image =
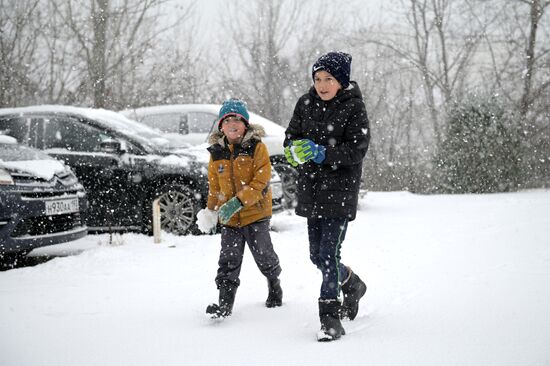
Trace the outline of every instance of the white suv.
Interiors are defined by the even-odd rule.
[[[176,144],[181,142],[196,146],[207,142],[209,134],[217,127],[219,109],[222,105],[208,104],[184,104],[180,105],[165,105],[124,110],[120,112],[127,117],[159,130],[171,137]],[[261,125],[265,129],[266,135],[262,140],[267,146],[273,166],[281,178],[283,185],[285,206],[290,208],[295,201],[297,172],[286,161],[284,157],[283,146],[285,135],[285,128],[257,114],[250,112],[250,123]]]

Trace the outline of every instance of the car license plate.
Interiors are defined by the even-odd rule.
[[[51,215],[55,215],[71,213],[79,211],[79,202],[77,197],[72,199],[67,199],[51,201],[47,201],[45,204],[46,210],[46,215],[50,216]]]

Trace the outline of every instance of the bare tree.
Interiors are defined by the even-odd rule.
[[[15,106],[26,101],[32,101],[32,96],[35,91],[31,76],[33,59],[37,52],[37,37],[40,27],[38,23],[37,11],[39,0],[24,0],[20,1],[10,0],[0,0],[0,106]]]
[[[155,105],[170,104],[209,103],[211,94],[209,87],[209,65],[205,63],[205,58],[201,51],[193,48],[175,49],[167,45],[156,48],[163,56],[153,60],[144,69],[148,72],[138,72],[131,78],[121,79],[118,84],[121,105],[117,105],[115,109]]]
[[[536,0],[518,0],[530,7],[529,16],[530,23],[528,35],[526,42],[525,59],[525,69],[524,76],[523,91],[520,102],[520,114],[522,119],[526,119],[530,111],[535,100],[543,95],[544,91],[550,87],[550,75],[546,72],[546,80],[542,80],[538,85],[534,85],[533,81],[538,71],[538,64],[540,64],[541,58],[545,58],[546,62],[541,64],[548,69],[550,64],[549,60],[550,46],[543,49],[540,55],[536,54],[538,29],[545,10],[550,5],[550,1]]]
[[[148,41],[149,48],[143,52],[129,55],[114,69],[114,83],[112,87],[113,93],[117,95],[114,107],[116,109],[163,104],[202,103],[209,101],[211,82],[210,74],[211,68],[211,63],[205,53],[206,44],[201,44],[201,40],[196,31],[198,19],[195,15],[194,5],[189,3],[183,4],[177,3],[169,12],[176,14],[177,21],[173,23],[158,36]]]
[[[39,102],[58,104],[70,104],[73,102],[74,94],[71,89],[78,84],[80,61],[75,54],[78,45],[66,28],[55,11],[55,4],[50,0],[46,1],[42,0],[40,5],[40,17],[47,19],[42,25],[39,37],[39,51],[42,56],[35,59],[34,68],[36,71],[36,79],[40,80],[41,94],[42,98]]]
[[[392,26],[395,30],[384,29],[378,32],[364,32],[358,37],[357,42],[366,42],[382,46],[394,52],[400,61],[407,61],[418,73],[421,81],[428,114],[431,121],[434,138],[436,144],[441,141],[441,112],[445,110],[446,103],[460,93],[468,74],[473,57],[487,27],[495,19],[490,19],[483,23],[470,21],[476,15],[471,11],[467,0],[408,0],[402,3],[408,10],[405,14],[405,27],[398,27]],[[470,25],[465,28],[464,24]]]
[[[171,0],[145,0],[137,2],[106,0],[51,0],[54,7],[55,12],[70,31],[78,47],[77,52],[88,74],[80,77],[80,85],[75,89],[84,91],[84,95],[93,95],[93,106],[98,107],[111,107],[121,104],[115,101],[113,82],[115,72],[134,72],[136,68],[122,67],[126,62],[143,61],[155,46],[155,42],[160,38],[163,33],[172,28],[182,20],[189,16],[193,6],[192,2],[177,16],[171,19],[164,12]],[[159,18],[170,19],[160,25],[155,21]],[[122,76],[118,74],[118,82]]]
[[[543,20],[550,1],[534,0],[505,0],[501,2],[495,1],[494,5],[499,8],[498,21],[485,36],[485,48],[491,60],[489,72],[484,72],[484,81],[492,81],[486,85],[486,89],[503,95],[516,109],[520,118],[525,124],[529,120],[536,120],[541,113],[548,112],[548,103],[545,103],[545,94],[549,93],[550,79],[550,48],[548,44],[548,40],[550,29]]]
[[[356,52],[355,72],[366,102],[371,124],[372,138],[367,159],[365,160],[364,179],[367,188],[378,190],[397,190],[404,189],[419,191],[426,189],[426,172],[428,160],[426,152],[433,146],[433,135],[427,133],[421,121],[423,117],[425,103],[418,87],[421,81],[416,70],[407,62],[395,57],[395,53],[385,47],[368,44]]]
[[[91,62],[89,66],[91,83],[92,83],[94,96],[94,107],[99,108],[105,108],[106,104],[106,98],[105,81],[107,74],[107,65],[106,61],[107,51],[107,37],[109,10],[109,0],[93,0],[92,5],[91,18],[93,25],[93,38],[91,54]]]
[[[308,72],[315,59],[331,44],[335,37],[330,37],[330,32],[341,19],[331,11],[335,7],[326,1],[316,2],[305,0],[281,0],[265,1],[256,0],[247,2],[245,6],[237,1],[228,3],[228,16],[224,17],[223,22],[227,27],[231,42],[224,51],[220,66],[224,73],[221,79],[224,94],[244,97],[249,103],[251,108],[280,124],[285,125],[289,120],[298,96],[306,91],[311,84],[311,79]]]
[[[550,127],[548,123],[550,112],[550,47],[548,41],[550,34],[547,11],[550,4],[548,0],[506,0],[497,3],[502,10],[498,22],[486,36],[485,42],[491,61],[489,72],[485,73],[484,80],[492,80],[489,91],[502,95],[510,108],[517,115],[516,122],[522,132],[521,138],[523,150],[521,167],[526,186],[537,187],[547,185],[550,178]]]
[[[227,62],[230,57],[230,50],[226,51],[222,66],[225,70],[224,83],[229,86],[232,93],[237,92],[250,103],[253,109],[273,120],[280,121],[283,106],[280,102],[282,92],[289,81],[290,66],[284,56],[284,51],[295,28],[297,19],[302,9],[302,5],[297,1],[275,0],[273,1],[254,1],[244,8],[241,3],[235,2],[230,3],[228,11],[230,15],[224,19],[224,24],[229,30],[235,56],[239,62]],[[240,19],[235,24],[231,19]]]

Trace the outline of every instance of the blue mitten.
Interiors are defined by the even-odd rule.
[[[326,150],[325,146],[316,144],[312,141],[308,139],[299,140],[293,141],[293,149],[291,150],[296,161],[301,164],[311,160],[318,164],[322,163],[325,159],[325,154]]]
[[[233,197],[221,206],[218,213],[220,220],[222,224],[226,224],[231,218],[234,215],[243,208],[243,207],[240,201],[237,197]]]

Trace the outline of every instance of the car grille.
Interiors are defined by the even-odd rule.
[[[13,173],[10,173],[16,184],[24,184],[24,185],[28,184],[32,184],[38,182],[45,182],[45,180],[30,174],[15,172],[11,172]]]
[[[54,177],[50,181],[46,181],[46,180],[27,173],[17,172],[12,172],[11,175],[17,185],[49,185],[54,184],[56,180],[66,186],[75,185],[77,182],[76,176],[67,171],[56,173]]]
[[[82,226],[81,218],[79,213],[68,214],[51,216],[42,216],[24,219],[20,221],[15,229],[12,233],[11,236],[15,238],[23,236],[36,236],[68,231]]]
[[[43,179],[26,173],[13,173],[11,174],[17,186],[21,188],[18,192],[20,193],[22,198],[30,200],[34,199],[55,198],[68,195],[77,195],[81,191],[75,186],[78,182],[74,175],[68,172],[57,173],[49,182]]]

